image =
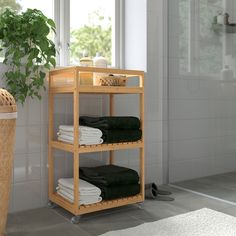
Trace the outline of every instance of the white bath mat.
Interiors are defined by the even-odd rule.
[[[149,223],[145,223],[136,227],[126,229],[122,230],[107,232],[101,236],[236,236],[236,218],[232,216],[221,213],[210,209],[205,208],[199,210],[179,215],[172,217]]]

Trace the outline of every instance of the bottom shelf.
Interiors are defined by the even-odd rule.
[[[101,202],[93,204],[87,205],[83,205],[78,208],[79,209],[75,209],[73,204],[68,201],[56,193],[54,193],[50,198],[50,200],[75,215],[80,215],[84,214],[98,211],[113,208],[123,206],[125,205],[138,203],[144,201],[144,196],[141,195],[143,194],[139,194],[129,197],[111,200],[105,200]]]

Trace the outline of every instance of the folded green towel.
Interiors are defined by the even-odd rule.
[[[130,184],[126,185],[110,186],[96,185],[96,186],[101,189],[102,193],[101,194],[102,199],[105,200],[109,200],[126,197],[132,196],[137,194],[140,193],[140,185],[138,184]]]
[[[104,165],[106,166],[90,167],[80,167],[80,172],[79,170],[80,178],[91,183],[95,185],[112,186],[120,185],[135,184],[139,182],[139,178],[138,173],[134,170],[124,167],[122,167],[114,165]]]
[[[102,130],[103,136],[102,135],[103,143],[111,143],[128,142],[134,142],[140,140],[142,137],[142,131],[140,130]]]
[[[81,125],[83,125],[100,129],[139,129],[140,127],[140,122],[139,118],[135,117],[127,116],[128,117],[122,116],[123,117],[116,116],[112,117],[108,116],[101,117],[97,117],[81,116],[79,119],[80,126]]]

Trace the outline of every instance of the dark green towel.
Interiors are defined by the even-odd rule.
[[[142,131],[140,130],[102,130],[103,136],[102,135],[103,143],[112,143],[129,142],[134,142],[140,140],[142,137]]]
[[[101,189],[102,193],[101,194],[102,199],[105,200],[109,200],[126,197],[132,196],[137,194],[140,193],[140,185],[136,183],[136,184],[121,185],[115,186],[110,186],[96,185],[97,187]]]
[[[95,185],[111,186],[122,185],[132,184],[136,184],[139,182],[139,178],[138,173],[134,170],[124,167],[117,166],[113,165],[104,165],[106,166],[92,167],[80,167],[80,178],[91,183]]]
[[[81,125],[83,125],[100,129],[139,129],[140,127],[140,122],[139,118],[135,117],[127,116],[128,117],[123,116],[121,117],[117,116],[111,117],[107,116],[101,117],[97,117],[81,116],[79,119],[80,126]]]

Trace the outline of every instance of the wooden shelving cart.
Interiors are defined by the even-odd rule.
[[[108,144],[81,146],[79,144],[78,132],[79,122],[79,94],[107,94],[109,97],[109,110],[111,116],[114,115],[114,95],[131,94],[139,95],[141,128],[144,134],[144,71],[125,70],[105,68],[83,67],[75,66],[77,67],[69,67],[61,69],[57,69],[49,72],[49,136],[48,153],[49,175],[49,200],[51,204],[56,204],[67,210],[73,214],[72,222],[77,223],[79,219],[80,215],[88,213],[135,203],[144,202],[144,135],[142,135],[142,140],[135,142]],[[108,151],[110,152],[109,163],[114,163],[114,151],[123,149],[139,149],[140,153],[139,161],[140,163],[140,169],[139,173],[140,177],[140,193],[134,196],[101,202],[96,204],[84,205],[79,206],[79,166],[80,154],[93,152]],[[55,140],[53,136],[54,132],[54,96],[57,94],[73,94],[73,100],[74,144],[69,144]],[[54,164],[53,149],[61,150],[73,153],[74,202],[71,203],[56,193],[54,186]],[[126,76],[127,81],[136,78],[138,82],[136,86],[108,86],[103,86],[81,85],[81,78],[85,75],[92,74],[95,73],[102,73]]]

